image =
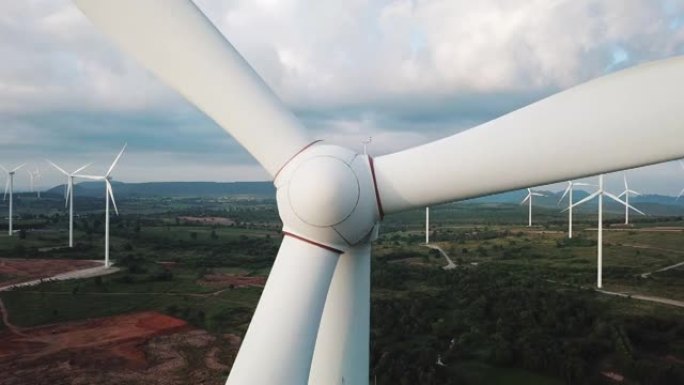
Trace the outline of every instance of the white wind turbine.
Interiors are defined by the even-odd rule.
[[[105,199],[106,203],[105,216],[105,252],[104,267],[106,268],[110,267],[109,256],[109,237],[110,217],[109,213],[110,199],[117,217],[119,215],[115,200],[111,183],[111,173],[126,149],[127,144],[125,144],[107,171],[104,176],[98,176],[79,174],[73,174],[74,177],[98,181],[105,181]],[[73,195],[73,190],[71,194]]]
[[[620,198],[624,197],[625,201],[625,225],[629,224],[629,209],[633,207],[629,205],[629,200],[630,194],[637,196],[641,194],[638,192],[630,189],[627,181],[626,174],[624,172],[623,177],[625,189],[618,197]],[[642,215],[646,215],[644,213],[638,210],[634,209],[637,212]]]
[[[524,205],[527,201],[529,207],[528,222],[528,227],[532,227],[532,215],[533,197],[535,196],[544,197],[545,195],[541,193],[532,191],[530,188],[527,188],[528,192],[527,196],[521,201],[520,205]]]
[[[598,219],[597,252],[597,288],[602,288],[602,273],[603,251],[602,243],[603,237],[603,197],[606,196],[621,204],[626,206],[640,213],[640,211],[623,201],[612,193],[605,191],[604,186],[604,175],[599,175],[599,186],[597,191],[574,204],[569,207],[568,210],[587,202],[598,196]]]
[[[22,164],[10,170],[0,165],[0,168],[7,174],[7,178],[5,188],[3,200],[6,200],[9,191],[9,206],[8,229],[8,235],[11,236],[13,235],[13,197],[14,177],[16,172],[25,165]]]
[[[258,160],[274,180],[284,237],[267,282],[228,379],[228,385],[244,385],[368,383],[369,373],[370,245],[384,215],[431,205],[620,170],[684,157],[684,107],[684,58],[676,58],[621,71],[562,92],[477,127],[431,143],[375,158],[339,146],[326,144],[313,137],[193,3],[186,0],[76,0],[83,12],[118,44],[227,131]],[[536,151],[528,151],[528,143],[534,143]],[[539,159],[555,159],[540,164]]]
[[[72,248],[73,246],[73,212],[74,204],[73,200],[74,188],[74,179],[80,171],[82,171],[87,168],[91,164],[87,164],[81,167],[70,173],[69,173],[59,166],[48,159],[47,162],[60,172],[66,176],[67,180],[66,186],[65,201],[65,205],[68,205],[69,211],[69,247]]]
[[[564,192],[559,200],[558,204],[568,195],[569,200],[568,201],[568,206],[567,211],[569,212],[568,233],[568,238],[572,238],[573,224],[573,188],[576,186],[595,186],[590,184],[571,181],[567,181],[568,185]]]

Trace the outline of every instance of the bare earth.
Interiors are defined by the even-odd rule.
[[[62,273],[102,266],[102,262],[85,260],[45,259],[12,259],[0,258],[0,286],[8,286],[17,283],[38,279],[52,277]]]
[[[217,337],[188,325],[185,321],[155,312],[141,312],[131,314],[29,328],[10,327],[0,333],[0,385],[32,384],[97,384],[101,385],[128,384],[223,384],[229,367],[240,343],[240,338],[232,335]]]

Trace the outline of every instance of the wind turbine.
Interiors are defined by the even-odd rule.
[[[597,191],[574,204],[570,206],[568,210],[587,202],[598,196],[598,219],[597,254],[597,288],[602,288],[602,273],[603,251],[602,245],[603,235],[603,197],[606,196],[621,204],[626,206],[640,213],[640,211],[623,201],[612,193],[605,191],[604,186],[604,176],[602,173],[599,177],[599,186]]]
[[[623,177],[625,189],[618,197],[621,198],[624,196],[625,200],[625,224],[628,225],[629,223],[629,211],[631,207],[629,204],[629,198],[631,193],[636,196],[640,196],[640,193],[629,188],[626,176],[624,172]],[[641,215],[646,215],[642,212],[637,210]]]
[[[36,186],[41,176],[40,171],[38,167],[33,171],[27,170],[26,171],[29,176],[30,182],[30,192],[34,192],[37,191],[37,197],[40,198],[40,187]]]
[[[69,173],[50,160],[45,160],[50,164],[56,169],[67,177],[66,189],[65,198],[65,206],[68,205],[69,209],[69,247],[72,248],[73,246],[73,209],[74,205],[73,201],[74,187],[74,179],[79,172],[87,168],[91,164],[87,164],[77,169],[71,173]]]
[[[3,200],[5,200],[9,190],[9,207],[8,230],[8,235],[11,236],[13,235],[13,195],[14,177],[16,172],[25,165],[22,164],[10,170],[0,165],[0,168],[7,173],[7,177],[4,194]]]
[[[431,143],[374,158],[340,146],[323,143],[308,132],[233,47],[192,2],[185,0],[76,0],[83,12],[118,44],[227,131],[258,160],[275,181],[279,213],[283,223],[283,241],[226,384],[233,385],[367,383],[369,376],[370,244],[376,237],[380,220],[387,214],[531,186],[542,185],[684,157],[684,110],[680,104],[684,97],[684,58],[676,58],[621,71],[562,92],[477,127]],[[527,151],[526,143],[535,143],[535,151]],[[606,143],[611,143],[611,151],[606,151]],[[554,162],[537,162],[553,158]]]
[[[73,174],[74,177],[105,182],[105,198],[106,202],[105,217],[105,251],[104,268],[110,268],[109,255],[109,237],[110,217],[109,213],[110,199],[117,216],[119,215],[115,200],[111,183],[111,173],[126,149],[127,144],[125,144],[114,160],[106,173],[102,176],[98,176],[79,174]],[[73,191],[71,193],[73,196]]]
[[[520,205],[522,205],[526,203],[527,202],[529,206],[528,224],[528,228],[532,226],[532,213],[533,197],[535,196],[544,197],[545,195],[541,193],[535,192],[534,192],[529,188],[527,188],[528,192],[527,196],[521,201]]]
[[[569,194],[569,198],[567,211],[569,212],[568,233],[568,238],[572,238],[572,232],[573,218],[572,220],[573,212],[573,190],[574,186],[595,186],[590,184],[578,182],[568,181],[568,185],[565,190],[558,202],[558,205],[565,197],[565,196]]]

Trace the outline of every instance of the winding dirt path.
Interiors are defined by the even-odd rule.
[[[448,255],[440,246],[432,244],[424,244],[426,245],[422,245],[431,249],[438,250],[443,256],[446,260],[447,261],[447,265],[442,267],[442,269],[446,270],[450,270],[456,268],[457,266],[450,258]]]

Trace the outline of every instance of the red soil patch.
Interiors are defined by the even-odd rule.
[[[236,288],[247,287],[264,287],[267,278],[263,276],[245,276],[222,273],[206,274],[199,282],[201,285],[214,288],[224,288],[231,287],[231,285]]]
[[[192,384],[223,385],[240,343],[240,338],[234,335],[214,336],[202,330],[192,328],[185,321],[150,311],[124,315],[0,332],[0,385],[87,384],[112,385],[128,384],[133,385],[182,385]]]
[[[221,225],[228,226],[233,225],[236,223],[233,219],[222,217],[199,217],[181,216],[177,219],[182,223],[210,225]]]
[[[82,260],[52,259],[10,259],[0,258],[0,286],[5,286],[17,283],[43,278],[51,277],[55,275],[72,271],[101,266],[101,263],[92,261]]]

